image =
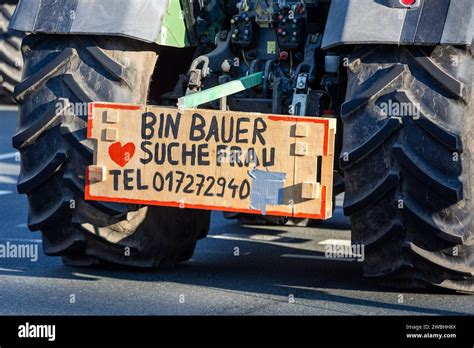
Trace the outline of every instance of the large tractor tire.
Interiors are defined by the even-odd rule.
[[[344,130],[344,143],[340,163],[345,173],[345,214],[351,216],[353,243],[365,245],[364,274],[386,284],[412,288],[438,287],[466,293],[474,293],[474,239],[472,183],[474,153],[472,119],[472,55],[466,48],[452,46],[418,47],[367,46],[357,49],[349,58],[347,102],[341,107]],[[404,108],[397,112],[396,104]]]
[[[13,138],[13,145],[21,152],[21,169],[18,185],[18,192],[28,195],[29,205],[28,227],[33,231],[42,230],[44,252],[48,255],[61,255],[66,264],[81,266],[97,264],[116,264],[135,267],[152,268],[162,265],[171,265],[187,260],[192,256],[197,240],[205,236],[208,230],[210,216],[208,212],[184,209],[120,204],[88,201],[84,201],[85,172],[92,159],[93,143],[86,138],[87,103],[94,101],[146,104],[151,79],[157,59],[157,46],[125,38],[41,35],[31,35],[24,39],[22,49],[25,62],[23,81],[15,88],[15,97],[18,101],[20,114],[19,127]]]
[[[22,33],[18,32],[9,31],[8,26],[16,5],[7,3],[0,3],[0,105],[5,103],[9,104],[14,102],[13,95],[14,86],[19,83],[21,78],[22,60],[20,48],[21,48],[21,42],[23,37]]]

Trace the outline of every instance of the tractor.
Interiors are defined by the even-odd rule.
[[[207,235],[211,218],[208,210],[85,199],[86,170],[94,158],[94,142],[87,136],[88,115],[77,108],[64,113],[64,103],[78,105],[101,102],[174,107],[189,96],[201,96],[203,109],[269,114],[336,119],[333,195],[344,192],[344,211],[351,219],[352,244],[365,246],[364,276],[406,288],[439,288],[474,294],[474,232],[472,186],[474,150],[472,120],[472,45],[474,29],[471,0],[94,0],[20,0],[9,28],[27,34],[22,43],[24,64],[23,77],[13,93],[19,105],[19,121],[12,145],[21,152],[21,170],[17,190],[29,198],[28,228],[42,232],[44,254],[61,257],[66,264],[77,266],[111,264],[147,268],[178,264],[191,258],[197,241]],[[205,92],[257,75],[261,78],[258,85],[231,91],[225,98],[211,99]],[[271,223],[286,223],[290,218],[257,217]],[[228,213],[228,217],[242,217],[241,213]]]

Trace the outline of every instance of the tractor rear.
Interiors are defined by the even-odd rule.
[[[352,220],[352,244],[365,247],[364,275],[404,287],[434,286],[464,292],[474,292],[474,257],[471,185],[472,138],[471,117],[472,55],[472,4],[469,0],[435,1],[420,0],[244,1],[162,1],[155,3],[141,1],[90,2],[79,0],[60,7],[52,0],[29,6],[22,0],[11,27],[32,34],[23,40],[25,69],[22,82],[14,90],[20,109],[19,127],[12,143],[21,152],[22,162],[18,191],[29,196],[29,228],[42,231],[45,254],[62,256],[66,263],[74,265],[109,263],[140,267],[153,267],[185,261],[191,257],[197,240],[206,236],[210,219],[208,204],[168,204],[148,198],[123,184],[123,196],[112,198],[111,189],[96,190],[105,194],[94,199],[86,190],[93,187],[85,169],[93,168],[96,181],[101,182],[107,167],[97,165],[106,148],[96,146],[101,133],[91,136],[90,107],[78,108],[78,104],[100,109],[105,142],[120,136],[106,129],[123,118],[160,113],[166,108],[175,121],[178,114],[223,117],[232,115],[242,122],[245,114],[291,120],[297,130],[287,141],[295,141],[297,151],[306,156],[306,150],[298,147],[296,138],[322,139],[323,149],[337,159],[322,169],[317,159],[302,173],[314,177],[312,185],[302,184],[305,200],[287,202],[274,194],[270,206],[291,205],[291,213],[269,214],[249,203],[246,210],[220,206],[229,216],[279,224],[324,219],[332,214],[294,214],[300,205],[320,200],[322,191],[312,189],[328,179],[324,206],[331,211],[334,195],[344,192],[344,211]],[[319,121],[335,125],[331,136],[325,138],[317,132],[299,133],[298,123]],[[134,122],[117,133],[134,134]],[[280,177],[263,173],[266,180],[283,181]],[[95,13],[107,13],[111,16],[93,20]],[[114,113],[117,106],[130,112]],[[293,172],[302,172],[292,163]],[[181,201],[176,194],[173,203]]]

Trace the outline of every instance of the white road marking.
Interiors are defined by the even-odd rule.
[[[277,236],[261,234],[256,234],[258,235],[253,235],[249,237],[252,240],[270,241],[277,241],[283,237],[281,235]]]
[[[12,176],[17,177],[20,171],[20,166],[19,164],[15,164],[3,162],[0,162],[0,174],[3,175],[8,175]]]
[[[277,241],[282,237],[280,236],[265,235],[259,234],[250,236],[242,237],[231,234],[223,234],[219,235],[212,235],[208,236],[209,238],[226,240],[241,241],[265,242],[273,242]]]
[[[9,176],[0,175],[0,184],[16,184],[17,182],[18,181],[14,178]]]
[[[0,267],[0,272],[21,272],[23,271],[19,270],[4,268]]]
[[[28,227],[26,223],[22,223],[24,224],[20,224],[15,227],[19,228],[27,228]]]
[[[331,239],[326,239],[328,240],[324,240],[317,243],[320,245],[336,245],[351,246],[351,241],[349,240]]]
[[[281,257],[288,258],[308,259],[315,260],[335,261],[352,262],[357,260],[353,258],[338,258],[328,257],[316,255],[312,255],[292,254],[283,254],[279,256]]]
[[[35,239],[17,238],[0,238],[0,241],[5,241],[19,243],[42,243],[42,240],[40,239]]]
[[[249,239],[248,238],[244,238],[230,235],[209,235],[208,238],[225,240],[240,241],[249,241]]]
[[[12,152],[10,153],[1,154],[0,156],[0,160],[4,160],[13,158],[17,157],[18,153],[19,152]]]
[[[14,192],[12,191],[4,190],[0,190],[0,196],[5,195],[11,194]]]
[[[18,111],[18,106],[14,105],[0,105],[0,112],[9,111]]]

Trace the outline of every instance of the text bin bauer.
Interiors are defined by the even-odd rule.
[[[88,168],[86,175],[86,200],[94,200],[135,204],[167,206],[307,218],[324,219],[331,217],[334,144],[336,121],[332,118],[294,117],[290,116],[210,110],[181,110],[156,106],[144,106],[104,103],[92,103],[89,108],[88,127],[88,137],[95,142],[93,165]]]

